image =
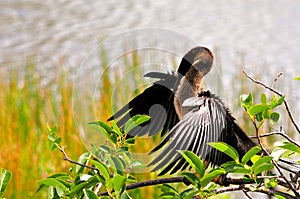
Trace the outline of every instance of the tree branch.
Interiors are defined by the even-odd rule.
[[[288,141],[292,143],[300,148],[300,145],[288,136],[288,135],[281,131],[276,131],[272,132],[263,134],[260,134],[260,137],[266,137],[274,135],[279,135],[283,137],[288,140]],[[251,138],[258,138],[255,136],[248,136]]]
[[[130,190],[143,187],[150,186],[158,185],[168,183],[178,183],[182,182],[186,184],[190,184],[190,183],[185,177],[181,176],[178,177],[164,178],[149,180],[130,184],[126,186],[126,190]],[[231,191],[233,191],[238,187],[243,187],[247,185],[255,183],[254,179],[248,180],[243,179],[245,178],[226,178],[226,183],[231,184],[233,184],[233,186],[216,189],[216,191],[213,191],[217,193],[217,194],[230,191],[231,189],[235,189]],[[258,176],[257,179],[270,179],[274,178],[278,181],[279,185],[280,185],[286,188],[290,187],[285,183],[284,179],[278,176]],[[98,196],[107,196],[109,192],[105,191],[98,194]],[[216,183],[220,183],[217,180]],[[241,190],[243,189],[238,189]]]
[[[151,180],[148,180],[140,182],[130,184],[126,186],[126,190],[130,190],[134,189],[148,186],[152,186],[167,183],[179,183],[181,182],[187,185],[191,183],[184,177],[182,176],[178,176],[180,177],[163,178]],[[248,184],[252,184],[256,182],[253,180],[246,180],[243,178],[226,178],[226,183],[229,184],[237,185],[240,187]],[[69,158],[64,149],[66,147],[63,147],[59,148],[64,157],[63,159],[73,164],[81,166],[90,169],[95,170],[100,174],[98,169],[94,167],[87,165],[79,163]],[[291,187],[287,184],[285,179],[278,176],[257,176],[257,179],[264,179],[269,178],[267,179],[275,178],[281,186],[288,188],[290,188]],[[229,191],[232,189],[237,189],[236,188],[229,187],[221,188],[215,193],[221,193],[225,191]],[[102,192],[97,195],[99,196],[109,196],[108,192]],[[286,198],[293,198],[293,196],[289,197]],[[216,183],[220,183],[217,180]]]
[[[267,89],[281,97],[284,96],[283,94],[271,87],[270,87],[259,81],[254,79],[250,76],[244,71],[243,72],[247,78],[248,78],[253,82],[257,84],[262,86]],[[285,108],[288,114],[290,119],[294,126],[297,132],[300,134],[300,130],[292,114],[288,105],[287,101],[284,98],[284,102],[283,100],[285,107]]]
[[[152,186],[167,183],[178,183],[182,182],[186,184],[190,184],[190,183],[185,177],[179,176],[180,177],[163,178],[151,180],[148,180],[140,182],[130,184],[126,186],[126,190],[130,190],[134,189],[148,186]],[[103,193],[99,193],[98,196],[107,196],[108,194],[108,192],[101,192]]]
[[[217,194],[219,194],[227,192],[238,191],[243,190],[245,192],[253,192],[253,190],[251,190],[249,186],[242,184],[244,185],[235,185],[227,187],[218,188],[212,191],[215,192]],[[266,194],[270,196],[275,196],[275,194],[278,194],[283,196],[288,199],[297,199],[297,197],[295,197],[287,193],[275,190],[267,189],[264,187],[259,187],[255,189],[255,192],[258,192]]]
[[[98,171],[99,174],[99,170],[96,168],[88,165],[82,164],[71,159],[70,159],[64,150],[65,147],[63,147],[59,148],[59,149],[63,155],[64,157],[63,159],[73,164],[77,165],[90,169]]]

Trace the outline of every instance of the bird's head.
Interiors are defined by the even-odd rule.
[[[199,46],[197,47],[196,47],[187,52],[184,57],[183,57],[178,69],[178,71],[181,75],[185,76],[185,75],[187,72],[192,66],[196,68],[200,71],[203,72],[203,75],[206,75],[210,70],[212,66],[213,62],[213,55],[209,49],[205,47]]]

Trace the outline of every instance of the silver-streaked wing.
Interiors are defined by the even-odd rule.
[[[159,174],[161,175],[170,171],[170,173],[174,173],[180,169],[184,169],[187,165],[184,159],[177,151],[180,150],[187,150],[192,151],[200,157],[203,158],[209,159],[213,158],[206,155],[217,155],[217,153],[210,153],[212,149],[207,143],[218,141],[222,132],[226,127],[226,109],[221,101],[217,98],[206,96],[202,96],[200,97],[193,97],[184,101],[183,108],[190,108],[190,110],[187,114],[183,116],[182,120],[174,126],[168,134],[156,148],[150,153],[152,153],[164,147],[162,151],[148,166],[155,165],[153,172],[162,168],[165,169]]]

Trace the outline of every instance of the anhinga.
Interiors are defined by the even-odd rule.
[[[164,139],[150,153],[156,152],[163,147],[162,151],[148,166],[154,166],[153,171],[163,168],[160,175],[170,172],[170,174],[186,168],[188,164],[176,150],[188,150],[192,151],[211,165],[219,165],[231,160],[229,156],[209,146],[207,143],[220,141],[229,144],[238,151],[239,157],[243,157],[246,152],[256,145],[243,131],[236,123],[229,110],[224,104],[220,98],[204,89],[203,84],[203,78],[211,69],[213,62],[213,56],[209,49],[202,47],[195,47],[185,54],[179,66],[178,71],[168,74],[153,72],[147,74],[144,76],[160,79],[142,93],[133,99],[126,105],[111,117],[107,120],[118,119],[117,125],[122,127],[130,117],[139,114],[145,114],[150,115],[151,119],[149,122],[135,128],[129,132],[130,136],[140,136],[148,134],[150,136],[160,132]]]

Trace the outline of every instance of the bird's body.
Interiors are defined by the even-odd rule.
[[[206,90],[203,86],[203,78],[211,69],[213,62],[213,55],[206,47],[197,47],[190,50],[183,58],[177,71],[170,74],[166,74],[154,72],[147,74],[146,76],[160,79],[142,93],[132,100],[109,119],[113,119],[120,118],[117,124],[122,127],[128,119],[133,116],[139,114],[148,114],[151,118],[150,122],[144,124],[133,129],[129,134],[132,136],[153,135],[160,132],[164,140],[149,153],[161,152],[149,165],[154,167],[153,171],[163,169],[160,174],[164,174],[168,172],[173,173],[185,169],[188,165],[182,156],[176,151],[181,150],[187,150],[192,151],[211,165],[220,165],[232,159],[229,156],[214,149],[207,144],[210,142],[215,142],[219,141],[227,143],[238,151],[239,157],[243,157],[246,152],[256,145],[244,132],[236,123],[229,110],[224,104],[220,98]]]

